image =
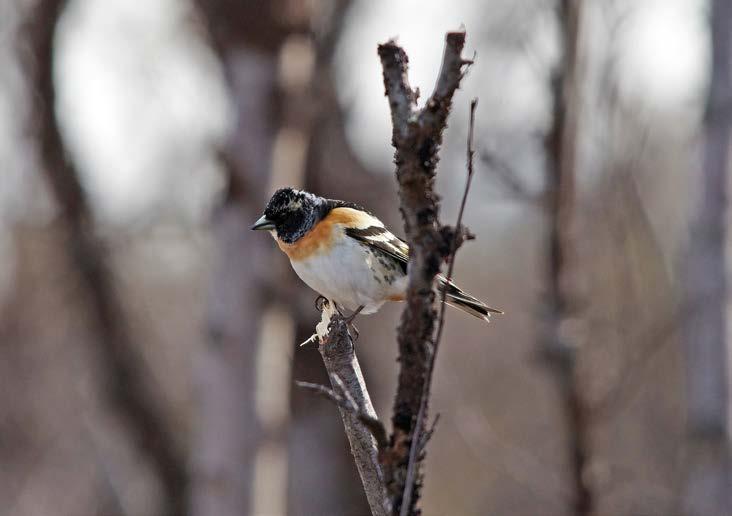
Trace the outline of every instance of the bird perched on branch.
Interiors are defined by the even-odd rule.
[[[282,251],[287,254],[296,273],[308,286],[327,299],[333,301],[337,308],[344,308],[353,312],[349,320],[359,313],[368,314],[376,312],[386,301],[403,301],[406,295],[409,248],[405,242],[391,233],[380,220],[358,205],[343,201],[327,199],[310,193],[283,187],[275,192],[265,208],[263,215],[250,229],[270,231]],[[446,303],[486,321],[491,313],[502,313],[468,294],[439,274],[436,281],[440,290],[446,287]]]

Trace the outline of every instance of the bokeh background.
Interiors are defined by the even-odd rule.
[[[314,293],[301,284],[269,236],[247,230],[275,188],[290,185],[366,205],[401,235],[390,123],[375,45],[395,36],[410,56],[410,81],[427,96],[438,74],[445,32],[464,25],[477,60],[456,96],[437,175],[444,223],[454,223],[465,178],[465,146],[469,100],[477,96],[476,171],[464,221],[478,237],[458,252],[455,279],[477,296],[506,311],[490,325],[450,310],[436,371],[431,410],[442,417],[428,450],[423,505],[425,515],[575,514],[572,445],[578,437],[565,412],[566,385],[543,352],[549,287],[547,194],[552,160],[545,141],[557,114],[552,82],[566,64],[562,51],[567,25],[559,5],[551,0],[431,1],[347,0],[0,0],[0,513],[6,515],[363,515],[368,509],[335,406],[294,387],[294,380],[327,382],[320,356],[314,346],[299,348],[318,320]],[[576,305],[563,314],[560,330],[573,341],[572,386],[582,400],[581,440],[588,457],[581,472],[597,514],[703,514],[692,501],[698,464],[712,462],[711,475],[731,489],[728,394],[713,391],[713,432],[695,431],[687,384],[715,377],[729,393],[728,352],[696,361],[695,335],[681,332],[689,311],[705,311],[706,303],[688,305],[684,271],[693,220],[709,148],[729,151],[729,132],[709,143],[715,127],[730,126],[729,40],[720,31],[732,32],[730,8],[700,0],[582,0],[572,81],[576,186],[574,277],[578,278]],[[401,308],[396,303],[360,320],[357,350],[377,412],[388,423],[397,372],[395,332]],[[713,61],[711,19],[726,50]],[[710,102],[711,78],[720,81],[721,105]],[[725,278],[710,268],[711,283],[724,286]]]

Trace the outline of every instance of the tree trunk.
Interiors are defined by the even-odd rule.
[[[268,2],[201,1],[198,4],[204,16],[213,43],[219,54],[234,106],[234,128],[221,153],[229,184],[225,198],[215,213],[212,222],[217,254],[210,284],[207,343],[194,365],[199,407],[193,450],[193,467],[192,511],[194,515],[240,516],[253,510],[254,465],[262,436],[262,429],[256,413],[256,360],[261,321],[268,302],[266,292],[271,241],[249,230],[251,223],[258,218],[265,203],[269,182],[271,154],[275,133],[278,54],[284,32],[275,20],[274,7]]]
[[[573,511],[577,516],[591,514],[595,503],[587,481],[586,468],[590,458],[589,411],[584,400],[577,372],[577,355],[582,343],[577,341],[577,334],[566,330],[580,318],[580,282],[577,255],[576,178],[576,158],[579,133],[577,127],[580,102],[578,78],[580,25],[582,0],[561,0],[558,10],[561,61],[553,74],[551,83],[553,123],[545,138],[547,181],[547,216],[549,224],[547,242],[547,314],[543,348],[547,363],[556,381],[561,400],[569,448],[568,454],[574,494]]]
[[[727,271],[726,256],[727,236],[726,223],[730,136],[732,128],[731,106],[732,96],[732,4],[727,0],[713,0],[711,17],[712,66],[704,134],[700,197],[694,205],[690,229],[691,234],[685,268],[685,316],[683,326],[687,365],[688,430],[690,443],[689,470],[684,501],[684,511],[691,515],[732,514],[732,471],[730,457],[730,424],[729,420],[730,384],[729,364],[730,352],[727,322]]]

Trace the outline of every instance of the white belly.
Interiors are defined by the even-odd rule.
[[[392,268],[392,259],[382,256],[382,260],[365,246],[349,238],[345,238],[327,253],[319,254],[304,260],[291,261],[293,268],[301,279],[311,288],[328,299],[351,311],[363,306],[362,314],[375,313],[388,298],[402,296],[406,290],[407,278],[395,262]]]

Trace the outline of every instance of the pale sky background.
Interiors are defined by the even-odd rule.
[[[71,0],[59,29],[57,70],[58,108],[68,148],[79,169],[100,222],[129,228],[163,219],[183,226],[205,224],[223,182],[210,156],[210,147],[221,141],[231,123],[226,92],[218,62],[193,25],[188,1]],[[350,14],[336,58],[336,74],[342,102],[348,114],[348,136],[358,155],[373,169],[391,173],[390,122],[375,45],[396,36],[410,57],[410,80],[427,97],[439,69],[444,32],[464,26],[468,29],[467,53],[478,52],[477,61],[456,100],[456,105],[445,140],[441,170],[463,170],[466,110],[470,98],[480,96],[477,127],[478,151],[488,146],[505,155],[530,187],[541,188],[541,155],[536,133],[548,120],[546,74],[557,53],[554,34],[555,22],[547,0],[491,0],[489,8],[477,0],[457,0],[450,2],[373,0],[357,2]],[[668,118],[670,128],[681,116],[697,113],[706,78],[708,51],[705,2],[701,0],[595,0],[584,24],[586,47],[615,57],[624,97]],[[30,146],[22,144],[27,105],[17,101],[24,90],[23,75],[13,53],[19,18],[14,5],[0,2],[0,106],[0,263],[0,295],[12,280],[12,242],[8,228],[17,220],[43,222],[52,214]],[[469,203],[467,223],[520,212],[509,202]],[[465,174],[438,174],[447,209],[452,209]],[[489,179],[477,177],[473,195],[480,199],[491,187]],[[614,31],[608,26],[606,14],[624,13],[622,25]]]
[[[114,219],[133,218],[170,202],[178,215],[205,216],[219,182],[206,158],[212,143],[222,140],[227,124],[227,98],[220,69],[215,57],[203,42],[190,33],[187,3],[176,0],[157,0],[153,2],[131,2],[124,0],[74,0],[67,11],[60,32],[56,75],[58,83],[59,107],[70,149],[74,152],[100,215]]]
[[[556,55],[552,12],[537,17],[535,10],[546,9],[546,0],[495,0],[489,3],[498,11],[510,8],[509,27],[498,26],[485,16],[492,10],[473,0],[461,0],[454,2],[386,1],[362,2],[353,10],[338,58],[343,100],[348,106],[353,117],[349,129],[351,141],[365,159],[376,168],[388,163],[393,153],[389,140],[382,135],[391,133],[388,106],[384,98],[380,65],[375,52],[375,43],[397,36],[410,58],[410,78],[413,86],[420,86],[424,97],[430,93],[439,69],[443,41],[440,35],[465,25],[468,31],[467,54],[482,42],[470,37],[472,31],[486,32],[486,27],[496,34],[497,51],[486,45],[478,49],[477,61],[464,85],[464,93],[457,99],[459,111],[466,112],[467,98],[480,97],[478,120],[505,127],[536,124],[544,115],[547,91],[544,79],[549,64]],[[589,16],[582,35],[590,46],[599,42],[616,46],[623,94],[643,100],[652,109],[667,110],[695,100],[704,82],[707,62],[705,3],[699,0],[646,0],[631,2],[615,2],[620,10],[628,10],[627,19],[613,41],[608,41],[606,22]],[[518,33],[524,34],[527,44],[523,47],[514,43]],[[493,87],[489,81],[495,81],[498,76],[502,84]],[[358,71],[351,70],[350,62],[358,63]]]
[[[189,0],[70,0],[58,31],[55,77],[58,95],[58,112],[66,145],[87,189],[115,273],[114,282],[130,306],[132,330],[161,334],[149,341],[175,340],[168,327],[146,326],[158,295],[183,292],[188,299],[176,314],[190,310],[192,328],[202,325],[207,277],[214,262],[210,219],[224,181],[211,153],[232,125],[230,104],[218,60],[203,39]],[[477,50],[477,59],[455,100],[438,171],[438,189],[444,199],[443,223],[454,223],[457,199],[465,177],[464,155],[468,101],[478,96],[477,151],[489,147],[508,160],[524,182],[538,192],[542,179],[541,131],[550,120],[548,73],[558,54],[553,0],[359,0],[348,15],[335,61],[336,85],[347,116],[347,134],[357,155],[372,169],[393,175],[390,121],[376,45],[396,36],[410,57],[410,81],[428,97],[439,69],[445,32],[464,26],[468,31],[467,56]],[[654,155],[652,189],[663,189],[662,173],[692,174],[687,152],[671,153],[692,138],[704,93],[708,61],[708,36],[705,0],[584,0],[589,9],[583,24],[583,47],[592,54],[586,65],[588,88],[596,97],[598,70],[610,60],[615,62],[620,94],[627,106],[642,106],[642,117],[652,117],[666,163]],[[31,98],[16,53],[19,8],[33,4],[27,0],[0,0],[0,306],[6,301],[16,278],[17,241],[60,243],[58,228],[47,224],[53,214],[26,125]],[[457,267],[491,262],[491,271],[479,279],[515,277],[536,242],[514,236],[539,236],[545,222],[535,204],[513,202],[500,192],[486,167],[479,161],[465,223],[481,236],[461,257]],[[527,300],[542,286],[522,281],[518,295],[501,293],[509,284],[489,285],[497,293],[485,298],[504,308],[500,297],[527,301],[507,325],[531,324],[539,298]],[[607,125],[596,98],[587,98],[583,120],[596,121],[582,126],[582,140],[600,141],[596,149],[604,149],[598,128]],[[599,151],[579,166],[581,180],[603,170]],[[522,462],[529,453],[518,443],[507,450]],[[651,217],[667,217],[667,211],[649,209]],[[618,27],[607,24],[620,13],[623,21]],[[490,356],[466,366],[478,370]],[[685,133],[675,138],[665,137],[674,128]],[[667,202],[689,196],[657,196]],[[473,424],[483,435],[489,424]],[[42,248],[61,253],[62,248],[56,245]],[[516,346],[505,355],[524,353]],[[525,252],[515,264],[509,257]],[[292,339],[282,338],[278,340],[285,347]],[[438,381],[456,382],[458,375]],[[496,372],[506,361],[491,365]],[[188,395],[181,389],[175,399]]]
[[[229,125],[227,100],[219,67],[209,49],[190,31],[189,4],[180,1],[72,0],[59,34],[57,79],[60,111],[67,141],[103,221],[132,222],[156,209],[193,221],[205,218],[221,182],[206,153],[210,143],[219,141]],[[546,90],[541,78],[556,54],[553,21],[545,0],[494,0],[488,9],[475,0],[459,0],[452,2],[376,0],[358,3],[351,13],[337,57],[337,79],[349,116],[348,135],[360,157],[376,169],[391,170],[390,124],[375,44],[396,36],[409,55],[411,84],[421,87],[423,98],[430,92],[439,67],[443,33],[464,24],[468,30],[468,52],[478,49],[478,60],[457,100],[456,117],[465,117],[469,98],[480,96],[479,125],[510,134],[541,123],[546,115]],[[647,0],[612,4],[629,12],[620,30],[614,35],[623,95],[644,100],[650,109],[673,110],[695,101],[704,87],[707,55],[705,3],[700,0]],[[0,173],[6,188],[0,189],[0,213],[5,213],[26,190],[18,179],[24,160],[17,156],[18,131],[10,98],[0,92],[0,158],[6,165]],[[608,34],[601,21],[589,20],[585,27],[589,45],[601,43]],[[447,146],[464,139],[463,123],[448,133]],[[489,12],[507,12],[509,17],[491,21]],[[7,18],[0,28],[3,35],[13,20]],[[6,69],[2,81],[15,77]],[[2,45],[2,53],[10,52],[9,45]]]

